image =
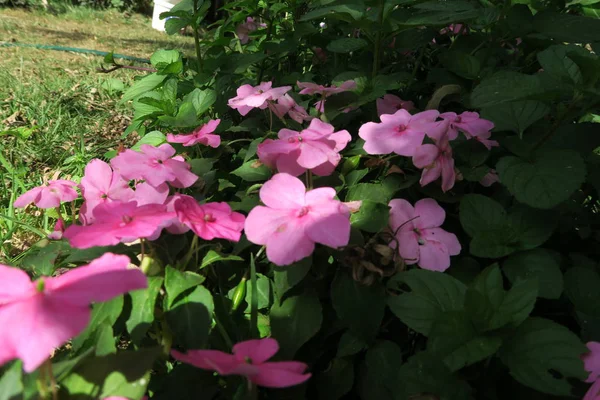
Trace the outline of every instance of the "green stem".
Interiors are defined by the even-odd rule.
[[[216,314],[214,312],[213,317],[214,319],[218,330],[229,349],[233,348],[233,343],[229,335],[219,320]]]
[[[257,282],[256,270],[255,259],[253,254],[251,254],[250,269],[251,294],[251,303],[250,326],[251,336],[254,337],[258,330],[257,328],[258,310]]]
[[[257,385],[252,382],[249,380],[247,380],[248,386],[248,400],[257,400],[258,398],[258,390]]]
[[[193,0],[193,21],[192,25],[195,47],[196,54],[198,65],[198,72],[202,72],[203,70],[202,55],[201,57],[200,42],[197,20],[198,19],[196,14],[198,9],[198,0]]]
[[[381,30],[383,29],[384,9],[384,1],[382,0],[379,3],[379,24],[378,31],[376,37],[374,59],[372,73],[372,79],[374,79],[377,74],[379,68],[381,51],[381,47],[382,39]]]
[[[198,242],[198,236],[194,235],[189,249],[185,257],[184,256],[184,261],[181,268],[185,268],[195,253]]]
[[[312,190],[313,188],[313,176],[312,171],[308,170],[306,172],[306,182],[307,190]]]
[[[257,81],[257,85],[259,85],[262,81],[264,73],[266,62],[266,57],[261,63],[261,65]],[[267,35],[264,42],[268,42],[271,38],[274,21],[270,19],[268,19],[269,23],[267,33]]]

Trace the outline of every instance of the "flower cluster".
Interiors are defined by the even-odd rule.
[[[441,188],[445,192],[453,188],[457,175],[454,164],[453,152],[450,142],[457,139],[461,131],[467,140],[473,139],[481,143],[489,150],[499,144],[490,138],[494,124],[490,121],[480,118],[478,113],[472,112],[464,112],[460,115],[450,112],[440,114],[437,110],[428,110],[411,115],[408,110],[413,104],[406,104],[400,99],[384,98],[378,104],[381,123],[369,122],[361,126],[359,130],[359,136],[365,140],[364,149],[368,154],[379,155],[394,153],[406,157],[412,157],[413,165],[422,170],[420,184],[424,186],[441,178]],[[489,185],[494,181],[492,176],[488,176],[482,184]],[[389,113],[394,107],[400,108],[393,113]]]
[[[585,370],[590,373],[585,382],[592,383],[583,400],[596,400],[600,399],[600,342],[588,342],[587,346],[590,352],[582,355]]]

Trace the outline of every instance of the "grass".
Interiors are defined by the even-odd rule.
[[[48,215],[33,207],[15,211],[10,204],[21,194],[46,180],[58,176],[65,179],[79,179],[87,162],[118,146],[121,140],[121,134],[129,124],[131,113],[129,105],[118,103],[122,90],[130,85],[134,78],[145,73],[129,70],[119,70],[109,74],[98,73],[95,69],[101,65],[102,58],[91,55],[16,47],[0,47],[2,54],[0,61],[0,262],[9,263],[22,252],[41,239],[43,234],[52,228]],[[187,37],[166,35],[151,28],[149,18],[138,15],[128,15],[115,11],[102,11],[79,7],[63,7],[63,13],[56,15],[39,11],[0,9],[0,42],[13,42],[57,45],[107,51],[146,58],[159,48],[179,49],[187,54],[193,54],[193,40]],[[130,137],[125,140],[131,142],[136,137]]]

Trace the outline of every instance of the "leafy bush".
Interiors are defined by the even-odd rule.
[[[24,284],[24,275],[1,272],[31,297],[9,292],[0,309],[0,320],[39,300],[72,307],[94,302],[88,324],[75,327],[50,308],[24,308],[45,318],[40,322],[5,322],[0,360],[22,358],[27,374],[22,374],[19,360],[5,367],[0,392],[33,395],[37,376],[42,394],[62,397],[182,399],[252,398],[335,399],[528,399],[581,397],[600,372],[596,362],[600,335],[598,243],[599,239],[600,135],[598,131],[600,23],[594,1],[420,1],[416,0],[287,2],[241,0],[224,4],[222,18],[201,34],[199,29],[210,5],[199,0],[185,0],[163,15],[169,34],[191,25],[196,38],[196,58],[185,59],[176,50],[158,50],[151,59],[155,72],[143,77],[125,92],[123,101],[133,101],[134,117],[124,136],[136,132],[143,138],[131,149],[117,149],[90,163],[80,181],[84,202],[77,199],[76,181],[53,181],[18,198],[15,207],[34,203],[59,219],[49,242],[24,257],[21,265],[38,281]],[[108,252],[128,255],[147,277],[146,290],[131,273],[130,281],[94,277],[87,292],[72,292],[90,267],[69,268],[89,262]],[[55,339],[32,347],[44,328],[57,331]],[[76,337],[43,364],[43,357],[72,336]],[[596,398],[598,380],[585,399]],[[105,272],[125,274],[116,264]],[[73,209],[59,205],[73,200]]]

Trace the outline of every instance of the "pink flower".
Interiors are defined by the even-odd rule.
[[[302,89],[298,94],[320,94],[322,99],[314,104],[318,111],[322,113],[324,112],[325,100],[328,96],[338,93],[349,91],[355,89],[357,85],[353,80],[349,80],[342,83],[338,86],[334,85],[329,86],[319,85],[314,83],[308,82],[297,82],[298,87]]]
[[[78,185],[74,182],[69,180],[50,180],[47,184],[33,188],[17,198],[13,206],[17,208],[22,208],[33,202],[37,207],[46,209],[59,207],[62,202],[69,202],[78,198],[78,195],[74,188]]]
[[[491,136],[491,132],[487,131],[488,132],[483,132],[473,135],[473,138],[477,141],[481,143],[490,151],[492,147],[496,147],[500,145],[498,142],[494,140],[488,140]]]
[[[184,195],[178,195],[174,202],[174,207],[178,220],[190,228],[200,237],[205,240],[211,240],[217,238],[221,238],[236,242],[239,241],[244,225],[245,218],[242,214],[232,211],[230,206],[225,202],[200,204],[192,197]]]
[[[211,147],[216,148],[220,145],[221,139],[219,135],[213,134],[220,122],[220,118],[215,120],[211,120],[206,124],[196,129],[190,134],[179,135],[167,134],[167,141],[170,143],[181,143],[185,148],[199,143]]]
[[[229,99],[228,106],[236,110],[244,117],[253,108],[265,109],[268,106],[267,101],[276,101],[292,88],[291,86],[287,86],[276,88],[272,88],[272,82],[264,82],[255,87],[248,84],[243,85],[238,88],[236,97]]]
[[[238,343],[232,349],[233,355],[215,350],[191,350],[184,354],[172,349],[171,354],[175,359],[202,369],[215,371],[222,375],[241,375],[258,386],[273,388],[283,388],[298,385],[308,380],[312,374],[303,372],[308,368],[306,364],[294,361],[272,362],[266,361],[277,353],[279,346],[276,340],[271,338],[266,338],[258,340],[250,340]]]
[[[380,115],[381,123],[369,122],[361,126],[359,130],[359,136],[365,140],[364,149],[368,154],[384,154],[395,153],[399,155],[410,157],[414,155],[416,149],[421,145],[426,134],[432,137],[440,137],[447,129],[447,125],[442,122],[435,122],[439,114],[438,111],[432,110],[421,112],[411,116],[409,112],[403,109],[400,109],[392,115],[384,114]]]
[[[280,118],[281,118],[287,113],[289,117],[299,123],[306,121],[312,120],[314,118],[309,115],[305,109],[297,104],[292,97],[287,94],[279,98],[277,102],[274,106],[277,111],[274,110],[275,114]]]
[[[115,201],[121,201],[126,202],[134,199],[134,191],[129,187],[128,182],[121,177],[118,173],[113,171],[109,164],[99,159],[94,159],[89,162],[85,168],[83,177],[81,180],[80,187],[85,201],[80,210],[80,219],[88,223],[93,222],[93,216],[92,211],[98,204]]]
[[[166,206],[158,204],[149,204],[138,207],[136,201],[125,203],[116,202],[100,204],[93,209],[94,223],[84,226],[76,225],[70,225],[63,234],[73,248],[88,248],[96,246],[104,246],[115,245],[121,242],[125,243],[134,241],[139,238],[149,238],[169,224],[171,219],[175,217],[175,213],[166,211]]]
[[[494,126],[493,122],[480,118],[478,113],[474,112],[464,112],[459,115],[453,112],[447,112],[439,115],[439,117],[450,122],[450,126],[448,132],[449,140],[455,140],[458,135],[458,131],[462,131],[468,139],[470,139],[475,136],[479,136],[490,131]]]
[[[489,187],[493,184],[500,181],[496,171],[492,168],[480,181],[479,183],[483,186],[485,187]]]
[[[445,211],[434,199],[423,199],[416,202],[414,207],[404,199],[392,199],[389,204],[391,208],[390,215],[390,226],[398,242],[389,243],[392,248],[398,247],[399,254],[407,264],[418,264],[421,268],[434,271],[445,271],[450,265],[450,256],[460,254],[461,247],[456,236],[440,228],[445,218]]]
[[[249,33],[256,30],[260,27],[265,29],[267,25],[263,23],[256,23],[252,17],[247,17],[246,22],[239,24],[236,28],[236,34],[242,44],[246,44],[249,40]]]
[[[585,382],[594,383],[589,389],[583,400],[596,400],[600,398],[600,343],[592,341],[586,344],[589,350],[589,353],[583,354],[581,357],[584,363],[584,369],[590,373]]]
[[[277,140],[267,139],[257,147],[257,153],[261,162],[272,168],[276,167],[278,171],[288,173],[295,176],[299,175],[309,169],[317,175],[324,176],[330,175],[341,160],[340,151],[345,148],[347,144],[351,139],[351,135],[345,130],[334,132],[333,126],[316,118],[311,121],[308,128],[300,132],[287,129],[283,129],[279,131]]]
[[[398,110],[403,109],[409,112],[415,108],[413,101],[407,101],[403,100],[397,96],[389,94],[385,94],[382,98],[376,100],[377,112],[380,117],[383,114],[395,114]]]
[[[111,165],[122,176],[127,179],[143,179],[155,188],[165,182],[169,182],[173,187],[183,188],[191,186],[199,177],[190,172],[190,167],[181,156],[175,156],[175,150],[170,144],[163,144],[158,147],[145,144],[141,145],[141,153],[128,149],[111,160]]]
[[[266,206],[257,206],[250,211],[245,224],[245,232],[249,242],[266,246],[267,259],[279,266],[287,265],[300,260],[308,256],[314,251],[315,243],[320,243],[329,247],[336,248],[344,246],[348,244],[350,233],[349,210],[344,204],[334,198],[337,192],[332,188],[318,188],[307,192],[305,187],[301,180],[285,173],[280,173],[275,175],[263,185],[259,193],[261,200]]]
[[[452,156],[452,148],[450,147],[448,137],[444,135],[441,139],[432,144],[426,144],[422,145],[416,149],[412,158],[413,164],[418,168],[423,169],[422,175],[420,181],[422,187],[442,177],[442,190],[445,192],[451,189],[454,185],[456,178],[454,166],[454,160]]]
[[[149,204],[164,204],[169,194],[169,186],[165,183],[161,184],[155,187],[146,182],[138,182],[135,186],[134,196],[132,200],[137,202],[138,206]]]
[[[61,240],[63,236],[63,234],[65,230],[65,225],[64,220],[60,219],[56,222],[56,223],[52,232],[48,235],[48,239],[53,240]]]
[[[465,36],[468,32],[468,28],[465,26],[464,30],[463,28],[463,24],[450,24],[449,26],[440,30],[440,34],[452,34],[457,35],[460,33]]]
[[[89,322],[91,310],[90,303],[107,301],[117,296],[130,291],[145,288],[147,284],[146,277],[139,269],[127,269],[130,259],[126,256],[107,253],[85,266],[75,268],[58,277],[43,277],[32,283],[27,274],[21,270],[0,264],[0,323],[5,328],[0,330],[0,365],[16,358],[23,360],[24,370],[29,373],[35,370],[51,355],[52,351],[83,331]]]

